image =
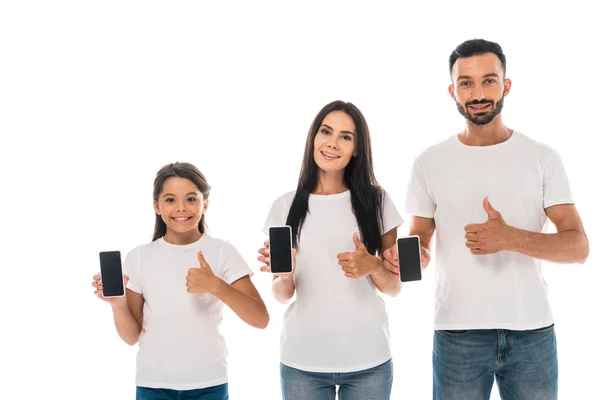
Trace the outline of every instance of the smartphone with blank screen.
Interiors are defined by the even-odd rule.
[[[292,255],[292,232],[291,227],[286,225],[287,226],[273,226],[269,228],[270,267],[273,274],[289,274],[293,272]]]
[[[103,289],[102,294],[104,298],[119,297],[124,296],[125,292],[120,252],[118,251],[99,252],[100,260],[100,271]]]
[[[422,276],[421,271],[421,249],[419,236],[410,236],[399,238],[397,239],[397,243],[398,260],[400,272],[400,281],[405,282],[421,280]]]

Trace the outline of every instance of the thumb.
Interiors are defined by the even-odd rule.
[[[358,232],[355,232],[353,235],[353,241],[356,247],[356,250],[363,249],[365,248],[364,244],[361,242],[358,236]]]
[[[198,254],[198,260],[201,268],[210,268],[208,264],[203,255],[202,251],[199,251]]]
[[[488,197],[485,197],[483,202],[483,206],[488,215],[489,219],[496,219],[500,217],[500,213],[495,209],[492,206],[489,201]]]

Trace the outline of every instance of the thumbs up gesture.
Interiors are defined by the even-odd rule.
[[[353,236],[353,240],[355,245],[355,251],[341,253],[337,255],[338,263],[342,268],[346,277],[353,278],[359,278],[369,274],[372,274],[378,271],[381,265],[381,260],[368,252],[364,244],[359,239],[358,234],[356,231]]]
[[[515,230],[512,226],[507,225],[502,216],[490,203],[488,197],[484,197],[483,206],[488,216],[488,220],[484,223],[478,224],[469,224],[465,226],[466,247],[469,248],[471,253],[476,255],[491,254],[503,250],[510,250],[515,236]]]
[[[217,292],[219,284],[224,281],[215,276],[210,266],[205,259],[201,250],[198,254],[199,267],[190,268],[187,275],[186,280],[187,291],[190,293],[209,293],[213,294]]]

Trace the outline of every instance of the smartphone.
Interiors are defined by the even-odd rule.
[[[287,274],[292,273],[293,268],[292,259],[292,231],[290,226],[274,226],[269,228],[270,254],[270,262],[271,272],[275,274]]]
[[[421,270],[421,249],[419,236],[413,236],[403,237],[397,239],[397,243],[398,260],[400,271],[400,280],[403,282],[416,281],[422,279]]]
[[[124,296],[125,291],[120,252],[118,251],[99,252],[100,260],[100,271],[103,289],[103,297],[107,298]]]

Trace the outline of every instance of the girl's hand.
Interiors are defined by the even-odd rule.
[[[257,259],[264,264],[260,269],[260,271],[265,272],[271,273],[270,262],[270,244],[268,240],[264,241],[264,247],[260,248],[258,251],[260,255]],[[292,249],[292,273],[286,274],[273,274],[274,276],[282,278],[293,278],[295,270],[296,258],[296,249]]]
[[[189,269],[186,279],[187,292],[196,294],[203,293],[215,294],[219,289],[219,284],[224,283],[221,279],[215,276],[210,266],[205,259],[201,251],[199,251],[198,254],[199,267]]]
[[[113,306],[113,307],[122,305],[127,303],[126,296],[105,298],[102,294],[103,289],[101,277],[100,273],[93,276],[93,280],[92,285],[95,289],[94,293],[97,297]],[[128,276],[124,274],[123,277],[124,281],[124,285],[125,289],[129,280]],[[126,294],[126,288],[125,291]]]

